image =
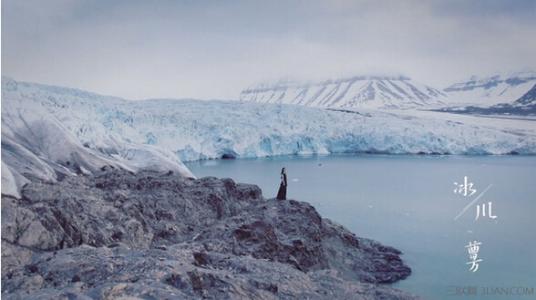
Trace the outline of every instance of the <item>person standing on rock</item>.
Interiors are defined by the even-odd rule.
[[[287,188],[287,176],[285,168],[283,167],[281,171],[281,180],[279,189],[276,200],[286,200]]]

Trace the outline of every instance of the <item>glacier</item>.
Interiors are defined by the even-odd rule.
[[[268,104],[233,101],[206,101],[187,99],[178,100],[160,99],[133,101],[72,89],[17,81],[3,77],[2,85],[2,192],[17,196],[21,186],[32,176],[45,181],[58,181],[66,174],[77,175],[92,173],[102,168],[121,168],[135,172],[143,169],[170,170],[189,177],[194,176],[182,162],[188,161],[223,158],[248,158],[272,156],[342,153],[436,154],[536,154],[536,126],[534,121],[485,118],[428,111],[406,110],[392,110],[386,111],[370,109],[350,110],[327,109],[281,104]]]

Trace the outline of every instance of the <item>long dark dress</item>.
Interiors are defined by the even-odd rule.
[[[281,181],[279,189],[277,196],[277,200],[286,200],[287,188],[287,177],[285,173],[281,174]]]

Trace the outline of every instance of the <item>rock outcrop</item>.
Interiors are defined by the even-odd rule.
[[[21,188],[21,198],[2,195],[2,297],[6,299],[114,299],[124,297],[136,297],[146,299],[247,299],[343,298],[348,299],[410,299],[414,296],[385,285],[407,277],[411,271],[401,260],[399,251],[370,240],[357,237],[341,226],[321,217],[312,206],[305,202],[264,199],[258,186],[236,183],[230,179],[205,178],[191,179],[173,173],[143,172],[135,173],[111,168],[94,175],[68,176],[55,183],[33,181]]]

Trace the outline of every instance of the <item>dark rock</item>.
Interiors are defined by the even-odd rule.
[[[265,290],[275,294],[278,292],[278,287],[276,284],[270,283],[262,282],[255,280],[250,280],[250,283],[255,287],[259,289]]]
[[[206,253],[200,252],[195,252],[193,253],[194,261],[194,265],[199,266],[205,266],[209,263],[210,259]]]
[[[32,264],[26,266],[27,270],[31,273],[35,273],[38,272],[38,267],[36,265]]]
[[[285,201],[265,200],[258,186],[236,183],[232,180],[209,177],[194,180],[171,174],[145,171],[136,174],[122,170],[109,168],[94,176],[68,176],[56,183],[31,182],[22,188],[22,200],[2,195],[2,296],[8,298],[31,298],[58,299],[69,293],[81,299],[85,297],[108,299],[122,297],[195,299],[201,297],[216,299],[243,298],[273,299],[275,293],[281,299],[301,298],[322,299],[327,297],[353,299],[382,297],[404,299],[413,298],[409,294],[378,284],[395,282],[408,276],[412,272],[400,258],[400,251],[367,239],[360,238],[339,225],[321,217],[310,204],[293,200]],[[303,290],[302,286],[312,286],[311,290]]]
[[[171,274],[165,278],[165,283],[166,283],[178,289],[185,289],[188,287],[188,283],[184,280],[180,274],[177,274],[173,273]]]

